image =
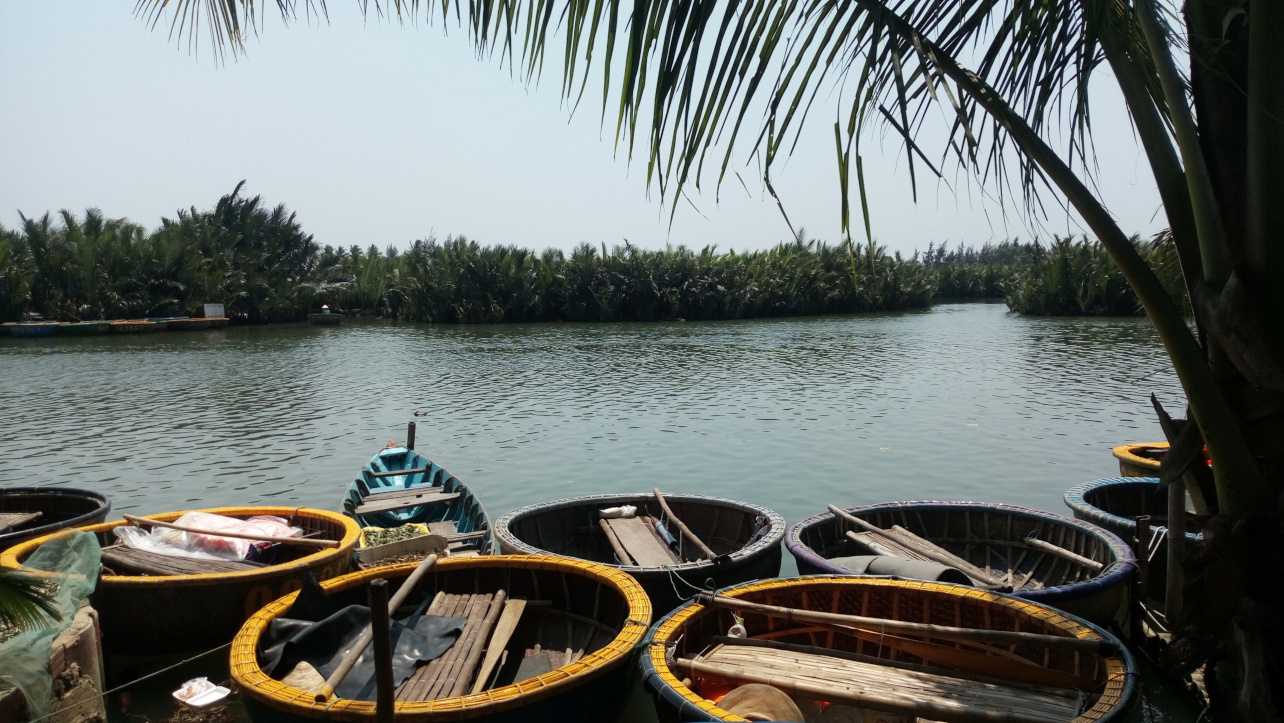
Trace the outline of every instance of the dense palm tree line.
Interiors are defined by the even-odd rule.
[[[805,232],[768,250],[739,253],[679,246],[658,250],[583,244],[568,253],[554,248],[538,252],[510,245],[483,245],[462,236],[414,241],[408,249],[319,246],[284,206],[267,207],[260,197],[243,197],[240,184],[209,211],[183,210],[150,233],[139,225],[89,209],[81,218],[68,211],[23,219],[20,229],[0,230],[0,318],[14,320],[31,311],[53,319],[75,320],[197,314],[204,302],[221,302],[234,317],[254,322],[299,320],[322,304],[391,318],[448,323],[700,320],[738,319],[924,308],[934,299],[1001,298],[1021,313],[1065,315],[1140,314],[1140,304],[1101,245],[1085,239],[1056,238],[1050,243],[1007,241],[978,248],[935,246],[906,259],[872,242],[831,244],[808,238]],[[1170,240],[1137,244],[1179,297],[1183,291]]]

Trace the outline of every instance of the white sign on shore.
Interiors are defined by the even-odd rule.
[[[223,303],[206,303],[204,306],[204,318],[221,318],[225,317],[225,308]]]

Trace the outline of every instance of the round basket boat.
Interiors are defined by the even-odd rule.
[[[230,320],[228,317],[207,317],[210,322],[210,328],[222,328],[227,326]]]
[[[59,487],[11,487],[0,490],[0,525],[7,521],[0,536],[0,550],[71,527],[96,524],[105,520],[111,509],[111,501],[107,496],[93,491]],[[28,517],[33,513],[40,513],[39,517],[24,520],[20,517]]]
[[[652,493],[631,494],[582,496],[520,508],[501,517],[494,526],[502,554],[555,554],[609,565],[630,574],[642,584],[657,612],[669,612],[694,591],[779,575],[782,554],[780,544],[786,529],[784,518],[767,507],[710,496],[680,494],[664,495],[669,508],[718,556],[714,559],[658,565],[621,565],[599,521],[599,510],[627,505],[637,506],[639,515],[648,514],[661,519],[662,511]],[[693,558],[697,554],[675,528],[682,553]]]
[[[342,323],[343,319],[343,315],[334,313],[310,313],[308,316],[308,321],[313,324],[320,325],[338,325]]]
[[[394,716],[396,723],[434,723],[451,721],[595,723],[612,720],[624,701],[628,675],[638,645],[643,641],[651,620],[651,606],[641,587],[629,576],[605,566],[547,556],[488,556],[441,559],[422,582],[425,602],[442,592],[452,595],[475,595],[505,589],[509,600],[523,598],[548,602],[539,606],[527,605],[506,645],[507,657],[499,666],[495,686],[477,693],[425,701],[410,700],[417,678],[412,677],[399,693]],[[375,702],[334,698],[317,704],[313,694],[272,679],[261,668],[257,652],[271,622],[287,612],[298,595],[292,594],[272,602],[248,620],[232,642],[231,671],[254,723],[297,723],[315,720],[362,722],[376,720]],[[367,604],[368,581],[387,577],[391,595],[417,565],[412,563],[349,574],[321,584],[335,605]],[[517,673],[529,657],[547,655],[549,671],[523,680]],[[432,674],[431,665],[418,668],[415,676]]]
[[[168,326],[169,330],[181,331],[194,330],[203,330],[211,327],[211,319],[205,318],[175,318],[168,321]]]
[[[11,322],[3,325],[9,330],[9,334],[14,337],[48,337],[57,335],[61,326],[60,322],[35,321],[31,322]]]
[[[1153,477],[1124,477],[1102,479],[1076,486],[1065,493],[1064,501],[1073,512],[1074,517],[1097,525],[1124,539],[1133,540],[1137,537],[1136,517],[1148,514],[1151,518],[1151,537],[1148,550],[1147,579],[1152,582],[1147,587],[1151,592],[1151,596],[1162,595],[1167,574],[1167,495],[1159,493],[1160,479]],[[1202,539],[1201,533],[1186,532],[1187,545]],[[1187,519],[1187,529],[1196,527],[1192,517]]]
[[[747,720],[718,706],[724,693],[745,682],[766,682],[790,694],[796,702],[827,701],[826,717],[843,705],[876,713],[856,720],[913,721],[915,716],[936,721],[1008,720],[1089,723],[1125,719],[1134,703],[1137,673],[1131,654],[1111,635],[1099,627],[1034,602],[953,584],[848,576],[821,576],[750,583],[719,591],[718,598],[801,610],[987,631],[1018,631],[1068,639],[1068,645],[1091,647],[1097,652],[1081,652],[1039,642],[997,645],[966,643],[942,630],[931,633],[898,633],[784,619],[779,611],[771,615],[741,610],[744,635],[724,638],[735,621],[732,610],[692,601],[656,623],[641,659],[644,687],[653,695],[661,722]]]
[[[1112,450],[1112,455],[1119,461],[1120,477],[1156,477],[1162,460],[1170,445],[1166,442],[1155,443],[1133,443],[1116,446]]]
[[[882,529],[900,526],[1006,581],[1017,597],[1037,601],[1104,625],[1114,618],[1127,596],[1128,586],[1136,571],[1134,552],[1115,535],[1096,526],[1046,512],[1009,505],[969,502],[916,501],[887,503],[849,508],[849,513]],[[844,534],[855,527],[827,512],[803,520],[791,528],[784,543],[796,560],[801,574],[854,574],[833,558],[871,554]],[[1029,547],[1024,541],[1031,536],[1099,564],[1100,570],[1091,569],[1070,559]]]
[[[247,618],[275,598],[298,589],[309,574],[321,581],[347,572],[361,529],[350,519],[338,513],[314,509],[286,507],[232,507],[200,510],[239,519],[268,514],[288,519],[308,536],[339,541],[339,547],[322,549],[280,545],[280,558],[272,564],[240,570],[198,574],[148,574],[137,571],[115,570],[105,549],[105,568],[91,601],[100,616],[105,652],[135,655],[155,655],[208,649],[229,641]],[[13,547],[0,556],[0,567],[17,567],[51,536],[44,536]],[[111,530],[128,523],[122,520],[78,528],[96,535],[104,548],[119,542]],[[185,513],[181,511],[146,516],[150,519],[172,522]]]

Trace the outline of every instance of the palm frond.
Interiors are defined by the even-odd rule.
[[[0,570],[0,626],[22,630],[45,626],[62,619],[54,603],[55,592],[51,590],[48,582],[17,570]]]

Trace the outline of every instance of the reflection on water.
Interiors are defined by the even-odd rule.
[[[1146,398],[1152,390],[1175,411],[1181,409],[1182,394],[1150,323],[1140,319],[1049,319],[1020,317],[995,304],[957,304],[911,313],[741,322],[457,327],[358,320],[338,328],[291,325],[192,333],[41,339],[0,339],[0,483],[86,486],[112,495],[116,512],[151,512],[211,505],[294,504],[334,509],[357,468],[390,438],[404,439],[406,421],[418,421],[418,448],[473,486],[494,517],[520,505],[569,495],[647,489],[710,493],[767,504],[792,522],[835,504],[922,498],[1002,501],[1061,511],[1061,491],[1079,482],[1116,473],[1108,447],[1120,442],[1161,437]]]

